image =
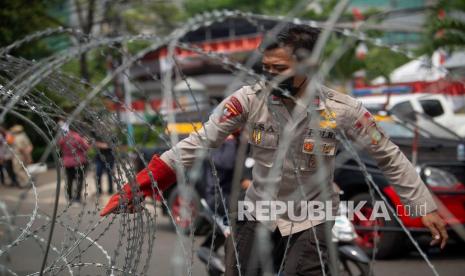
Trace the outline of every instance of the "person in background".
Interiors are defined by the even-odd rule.
[[[5,160],[6,154],[7,156],[8,147],[4,133],[5,132],[3,128],[4,127],[0,127],[0,181],[1,185],[5,185],[4,167]]]
[[[226,139],[224,143],[219,148],[212,150],[211,157],[217,173],[217,177],[212,174],[213,169],[208,161],[206,163],[206,185],[205,190],[206,200],[211,209],[215,211],[220,215],[224,215],[226,214],[219,194],[217,182],[218,181],[219,186],[228,206],[229,201],[228,199],[230,194],[234,171],[236,154],[238,145],[238,140],[236,135],[231,134]],[[215,194],[217,195],[216,200],[215,199]]]
[[[70,127],[60,120],[59,125],[61,126],[62,136],[58,141],[58,145],[61,151],[64,166],[66,173],[66,188],[67,196],[70,202],[81,202],[81,195],[86,168],[88,163],[87,154],[89,147],[88,142],[80,134],[75,131],[70,129]],[[77,190],[76,195],[73,197],[73,183],[76,182]]]
[[[93,135],[95,140],[95,146],[97,150],[97,153],[95,157],[96,173],[96,177],[97,193],[98,195],[102,194],[102,185],[101,187],[102,178],[104,171],[108,177],[108,193],[111,194],[113,193],[113,182],[112,175],[115,159],[113,151],[109,144],[102,139],[100,135],[93,131]]]
[[[0,183],[2,186],[5,185],[5,180],[3,168],[5,151],[7,150],[5,145],[6,143],[5,139],[4,139],[3,135],[1,136],[0,137]]]
[[[230,200],[232,184],[234,176],[238,148],[240,144],[241,131],[236,131],[228,136],[220,147],[212,150],[211,157],[216,170],[217,176],[215,177],[212,172],[213,170],[208,160],[206,163],[205,169],[206,181],[205,194],[206,200],[210,208],[219,216],[225,216],[228,212]],[[221,235],[214,235],[211,232],[200,246],[210,248],[214,237],[213,246],[215,252],[225,243],[225,236]],[[241,194],[238,198],[244,198],[245,192],[252,179],[250,167],[244,166],[242,173],[242,177],[240,181],[242,189]],[[226,209],[224,208],[218,188],[220,188],[225,201]]]
[[[12,150],[13,150],[14,137],[4,129],[5,128],[0,127],[0,180],[2,185],[6,185],[5,180],[3,169],[5,169],[11,181],[11,185],[15,187],[19,187],[19,184],[17,180],[16,175],[13,169],[13,154]]]
[[[28,181],[28,177],[26,172],[24,168],[28,165],[32,163],[32,154],[33,146],[22,125],[15,125],[9,129],[14,138],[13,146],[14,150],[18,156],[18,158],[13,158],[13,168],[19,183],[24,184]]]

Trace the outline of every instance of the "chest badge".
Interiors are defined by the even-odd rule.
[[[314,147],[314,141],[311,139],[305,139],[303,145],[303,152],[305,153],[309,153],[309,154],[313,153]]]
[[[260,144],[262,141],[263,131],[259,129],[254,129],[252,133],[252,140],[254,144]]]
[[[336,143],[323,143],[319,142],[318,145],[315,140],[310,138],[305,138],[303,144],[302,148],[302,152],[306,154],[319,154],[324,155],[331,156],[335,155],[336,149]]]
[[[328,128],[332,129],[336,128],[337,124],[336,123],[336,113],[332,111],[331,112],[325,109],[325,110],[320,111],[320,127],[323,128]]]

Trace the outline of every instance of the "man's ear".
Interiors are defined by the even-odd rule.
[[[308,50],[303,48],[298,48],[300,49],[296,49],[293,54],[298,62],[305,62],[306,59],[310,58],[311,54],[312,53]]]

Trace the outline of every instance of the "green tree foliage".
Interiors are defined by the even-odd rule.
[[[273,14],[285,14],[289,11],[296,5],[301,1],[299,0],[257,0],[253,1],[247,0],[187,0],[184,5],[187,15],[190,16],[207,11],[226,9],[247,11],[256,13]]]
[[[403,54],[395,52],[387,48],[381,47],[374,47],[370,49],[364,61],[364,66],[366,70],[367,74],[367,79],[372,79],[378,76],[383,76],[389,80],[389,75],[393,70],[406,63],[410,60],[408,57]]]
[[[430,53],[439,48],[444,48],[451,50],[458,48],[463,48],[465,45],[465,1],[461,0],[439,0],[436,6],[430,11],[426,27],[425,37],[423,50],[428,53]]]
[[[368,44],[368,51],[364,59],[357,59],[355,53],[355,47],[348,48],[344,54],[336,63],[330,73],[330,79],[334,80],[345,81],[351,80],[354,73],[359,70],[366,70],[366,77],[368,80],[373,79],[379,76],[382,76],[389,80],[389,74],[395,69],[403,64],[407,63],[410,59],[403,54],[392,51],[389,48],[373,46]],[[325,56],[327,57],[343,43],[340,39],[334,38],[327,44],[325,51]]]
[[[49,15],[48,11],[51,6],[58,2],[55,0],[50,1],[42,0],[31,1],[25,0],[16,0],[14,1],[2,0],[0,6],[0,47],[5,47],[29,34],[42,30],[49,27],[55,27],[59,26],[54,18]],[[13,55],[20,56],[30,59],[35,59],[43,57],[50,54],[51,50],[43,39],[39,41],[34,41],[12,52]]]
[[[169,2],[156,2],[134,1],[131,6],[123,11],[121,15],[123,19],[128,32],[134,34],[140,34],[141,32],[148,33],[153,33],[162,35],[170,32],[180,23],[183,18],[183,11],[176,5]]]

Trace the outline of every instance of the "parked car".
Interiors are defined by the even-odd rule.
[[[380,110],[386,110],[395,113],[400,110],[402,112],[407,112],[414,111],[431,117],[436,122],[454,131],[462,137],[465,137],[465,114],[456,113],[452,103],[444,94],[418,93],[414,94],[392,95],[380,95],[359,97],[358,99],[372,112],[376,112]]]
[[[439,125],[422,114],[409,114],[404,119],[394,116],[375,116],[379,124],[391,138],[391,139],[411,161],[414,156],[417,169],[425,183],[439,201],[439,214],[446,219],[451,236],[453,236],[452,226],[465,225],[465,163],[463,159],[463,146],[464,142],[461,137]],[[369,253],[373,252],[376,238],[377,242],[377,248],[376,257],[383,258],[398,256],[401,252],[406,252],[405,247],[410,243],[406,241],[406,236],[398,223],[394,220],[387,221],[383,219],[364,221],[355,217],[354,224],[359,237],[356,242]],[[335,175],[335,181],[341,188],[343,192],[342,199],[355,201],[355,205],[361,201],[367,201],[371,204],[366,204],[360,211],[368,218],[373,211],[368,185],[358,164],[350,157],[346,151],[342,150],[338,154]],[[402,205],[399,196],[378,168],[375,161],[362,150],[359,154],[376,184],[393,207]],[[420,218],[415,218],[400,214],[400,218],[403,223],[416,237],[429,236],[429,231],[422,223]],[[378,231],[373,231],[377,225]]]

